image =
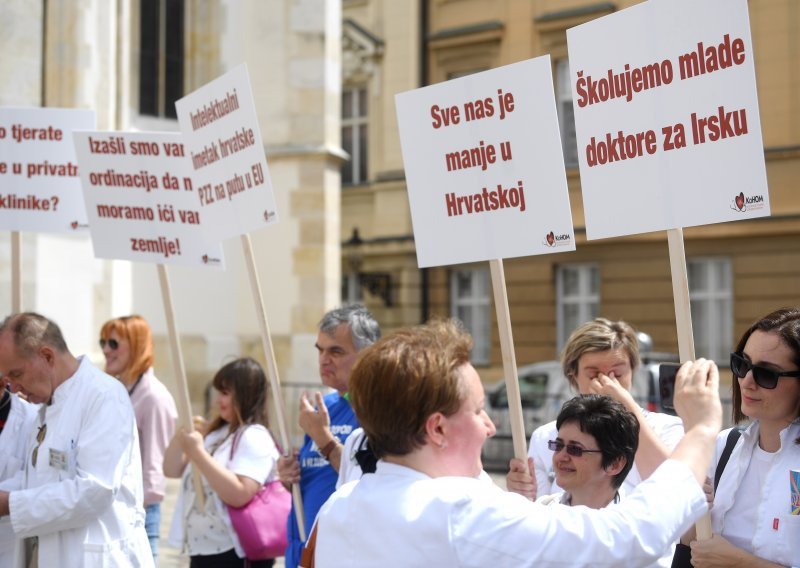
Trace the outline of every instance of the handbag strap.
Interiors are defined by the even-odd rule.
[[[726,443],[715,471],[714,486],[714,491],[716,492],[717,487],[721,478],[721,476],[735,446],[742,433],[742,428],[736,425],[729,433],[726,440]]]

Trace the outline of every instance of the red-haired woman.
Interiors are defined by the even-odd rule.
[[[158,545],[160,528],[160,506],[165,494],[166,482],[163,472],[163,461],[165,449],[173,435],[177,413],[174,400],[168,390],[156,377],[153,371],[153,354],[151,329],[145,319],[138,314],[109,320],[103,326],[100,333],[100,345],[106,360],[105,371],[122,382],[128,390],[134,410],[138,430],[142,467],[144,494],[144,503],[146,515],[145,524],[154,560],[157,564]]]

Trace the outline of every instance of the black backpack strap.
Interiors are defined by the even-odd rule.
[[[741,435],[743,429],[737,426],[732,429],[727,436],[726,443],[715,471],[714,486],[715,493],[725,467],[729,459],[733,449]]]

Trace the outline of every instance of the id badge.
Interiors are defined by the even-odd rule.
[[[49,452],[49,464],[52,468],[64,471],[68,471],[69,465],[68,455],[66,451],[60,451],[50,447]]]

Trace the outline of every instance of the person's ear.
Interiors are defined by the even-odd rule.
[[[446,417],[440,412],[435,412],[428,417],[425,423],[426,434],[431,444],[437,447],[442,447],[445,442],[444,438]]]
[[[49,366],[53,366],[55,363],[55,351],[50,347],[45,345],[39,348],[39,353],[45,360]]]
[[[605,467],[605,470],[608,475],[612,477],[620,473],[624,468],[627,463],[626,457],[622,456],[618,456],[612,463]]]

